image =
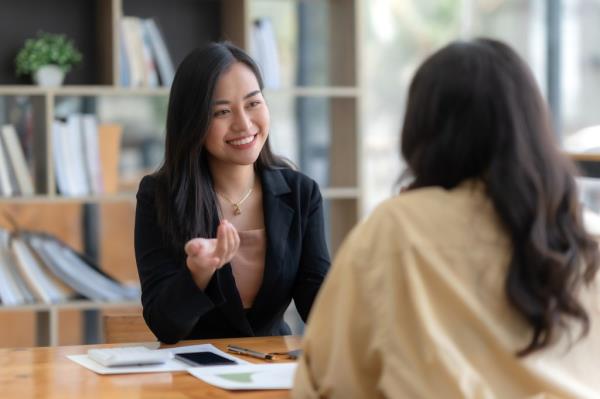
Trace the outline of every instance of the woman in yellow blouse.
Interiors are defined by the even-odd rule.
[[[598,251],[596,242],[584,231],[571,165],[556,146],[545,105],[529,69],[513,50],[496,40],[479,39],[452,43],[431,56],[418,70],[411,85],[402,135],[402,152],[413,180],[407,191],[379,206],[367,221],[355,228],[340,250],[313,309],[304,341],[304,354],[299,363],[292,397],[370,398],[385,397],[412,398],[600,398],[600,292],[597,285]]]

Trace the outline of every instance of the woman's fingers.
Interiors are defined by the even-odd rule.
[[[221,259],[220,266],[221,266],[229,262],[237,252],[239,245],[239,236],[234,226],[226,220],[223,220],[218,228],[217,235],[216,253]]]
[[[239,236],[235,227],[230,223],[228,223],[228,241],[229,245],[228,260],[229,261],[234,257],[238,250],[239,246]]]
[[[227,228],[226,221],[222,221],[218,227],[217,234],[217,239],[215,251],[215,256],[220,258],[220,266],[226,263],[225,258],[227,252],[227,248],[228,244],[226,238],[227,232]]]
[[[229,234],[230,246],[230,259],[234,257],[238,250],[240,241],[239,235],[237,231],[234,226],[230,224],[230,230],[229,228],[230,236]]]
[[[220,258],[214,255],[215,241],[214,239],[195,238],[187,242],[184,248],[187,256],[186,262],[188,266],[195,269],[198,268],[202,269],[219,267]]]

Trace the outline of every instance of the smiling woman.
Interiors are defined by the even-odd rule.
[[[162,342],[173,343],[182,339],[278,335],[290,334],[290,330],[283,319],[284,312],[293,298],[302,319],[306,320],[316,294],[328,270],[330,261],[324,235],[322,198],[317,184],[311,179],[294,170],[283,160],[272,153],[268,141],[270,121],[269,110],[262,93],[262,78],[254,61],[240,49],[228,43],[213,43],[188,55],[177,70],[170,93],[166,131],[165,160],[159,170],[141,181],[137,197],[135,248],[138,270],[142,286],[142,301],[146,323]]]

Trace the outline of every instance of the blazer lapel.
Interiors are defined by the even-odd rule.
[[[279,169],[265,169],[262,173],[263,204],[265,228],[267,237],[265,262],[265,266],[262,283],[254,302],[253,309],[262,309],[270,300],[270,293],[273,287],[277,282],[282,272],[282,267],[286,252],[288,235],[295,211],[284,200],[283,196],[291,191],[291,190]]]

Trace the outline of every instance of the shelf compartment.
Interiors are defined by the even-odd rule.
[[[110,76],[112,65],[112,57],[105,57],[111,50],[111,43],[110,37],[103,37],[110,29],[111,24],[110,15],[110,1],[102,0],[87,1],[71,0],[40,1],[35,0],[8,0],[3,2],[2,12],[0,14],[0,26],[11,28],[4,29],[2,37],[4,45],[0,47],[0,85],[25,83],[30,81],[29,77],[19,77],[15,76],[14,58],[26,39],[34,37],[38,31],[64,34],[73,41],[83,55],[83,62],[74,68],[66,75],[65,84],[90,84],[111,83]]]

